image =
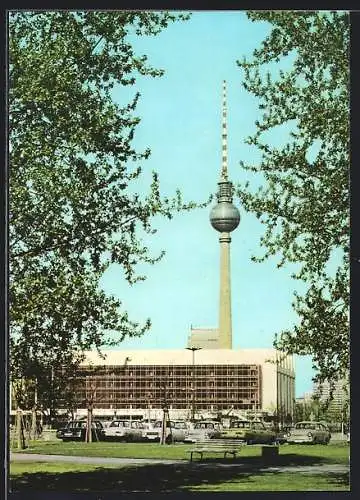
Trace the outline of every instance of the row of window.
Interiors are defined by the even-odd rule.
[[[98,395],[93,399],[94,403],[105,405],[109,402],[127,402],[135,400],[145,406],[156,404],[162,404],[166,398],[163,397],[156,397],[152,398],[136,397],[136,395],[130,393],[123,398],[114,397],[113,395],[107,395],[105,398]],[[248,402],[253,402],[251,403],[260,402],[261,398],[254,394],[239,396],[235,394],[229,395],[221,395],[210,393],[211,394],[201,395],[196,397],[196,403],[210,401],[214,401],[224,402],[228,401],[232,403],[235,402],[241,403]],[[191,402],[192,398],[181,397],[171,394],[167,394],[166,400],[178,403],[187,402]],[[77,399],[79,403],[86,400],[88,398],[79,396]]]
[[[207,396],[201,396],[196,399],[196,401],[206,401],[211,399],[215,399],[221,401],[235,400],[239,402],[249,401],[254,402],[258,399],[254,394],[249,397],[244,397],[240,398],[236,395],[226,396],[220,396],[212,394],[208,394]],[[149,404],[149,400],[144,398],[136,398],[133,394],[129,394],[126,399],[135,399],[145,404]],[[189,402],[192,398],[179,398],[171,394],[165,399],[169,400],[186,401],[187,399]],[[94,401],[97,401],[103,403],[107,401],[119,400],[119,398],[114,398],[110,395],[109,397],[105,398],[98,398]],[[164,398],[155,398],[150,402],[163,401]]]
[[[213,387],[200,388],[196,387],[194,391],[190,388],[187,389],[167,388],[165,392],[162,388],[150,388],[150,390],[144,390],[144,388],[128,387],[125,388],[109,389],[99,387],[79,390],[76,394],[86,394],[89,396],[92,394],[104,395],[109,394],[120,395],[125,395],[131,392],[143,397],[146,398],[150,397],[155,394],[160,395],[172,393],[176,394],[180,397],[192,396],[195,391],[195,395],[205,395],[211,392],[218,394],[229,394],[246,395],[251,393],[260,392],[260,387],[256,386],[247,388],[241,387],[233,387],[235,388],[211,386]]]
[[[169,372],[170,373],[157,372],[145,371],[147,372],[142,372],[138,370],[125,370],[127,371],[115,372],[110,373],[108,372],[86,373],[81,373],[81,375],[88,377],[105,377],[112,378],[116,377],[121,378],[127,377],[134,374],[138,377],[149,377],[157,375],[164,377],[186,377],[193,376],[193,372],[192,370]],[[244,372],[237,370],[231,370],[224,372],[220,372],[216,370],[210,370],[196,369],[195,367],[195,375],[198,376],[220,376],[218,377],[235,376],[245,377],[252,376],[257,376],[259,372],[258,370],[253,370]]]
[[[120,376],[122,377],[128,375],[145,376],[143,375],[153,376],[157,375],[164,376],[185,376],[192,375],[194,367],[190,366],[185,367],[181,366],[173,366],[169,367],[157,366],[131,366],[126,368],[122,367],[108,367],[105,369],[102,368],[95,371],[90,371],[84,368],[80,371],[85,375],[90,376]],[[259,372],[260,367],[256,365],[247,366],[229,365],[227,368],[222,365],[203,365],[199,366],[195,366],[194,370],[196,375],[206,374],[219,375],[225,376],[238,374],[243,376],[252,375],[256,376]]]
[[[105,390],[109,389],[118,390],[123,390],[129,387],[144,390],[148,388],[163,388],[163,383],[156,381],[152,381],[147,383],[143,383],[138,381],[104,382],[93,383],[89,381],[87,384],[79,384],[80,388],[82,385],[89,390],[95,389],[96,390]],[[250,381],[236,383],[231,381],[232,382],[223,383],[217,380],[217,381],[200,382],[196,380],[195,385],[195,389],[206,389],[215,387],[220,389],[229,390],[235,389],[240,387],[243,388],[257,387],[259,382],[248,382]],[[191,389],[194,385],[191,383],[171,383],[171,382],[166,385],[166,389],[173,388],[177,388],[181,390]]]
[[[146,406],[140,403],[131,403],[133,404],[116,403],[110,402],[105,404],[99,405],[99,408],[104,409],[116,410],[119,409],[141,409],[146,410]],[[229,410],[229,405],[225,403],[217,403],[216,402],[209,404],[201,404],[201,406],[196,406],[196,411],[214,411]],[[261,407],[260,403],[256,402],[250,403],[241,403],[237,402],[230,405],[236,410],[259,410]],[[173,405],[169,404],[168,407],[170,409],[185,409],[190,410],[191,406],[188,404],[180,404]],[[163,407],[160,405],[153,405],[150,409],[160,409]]]

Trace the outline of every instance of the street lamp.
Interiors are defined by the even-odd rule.
[[[202,349],[200,347],[196,347],[192,346],[194,347],[189,347],[185,348],[192,351],[192,404],[191,419],[194,423],[195,417],[195,351]]]
[[[125,377],[127,373],[128,363],[129,362],[133,360],[128,356],[126,356],[123,365],[124,383],[124,387],[128,389],[129,389],[129,385],[126,385],[126,379]],[[129,408],[129,412],[130,422],[132,421],[132,413],[130,410],[130,404],[128,401],[127,404]],[[126,407],[126,403],[125,401],[125,405]]]

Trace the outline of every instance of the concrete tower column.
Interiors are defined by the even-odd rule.
[[[231,239],[229,233],[222,233],[219,239],[220,245],[220,289],[219,312],[219,347],[223,349],[232,349],[232,327],[231,304],[231,284],[230,261],[230,245]]]

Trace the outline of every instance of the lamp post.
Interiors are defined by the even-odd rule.
[[[162,404],[163,414],[161,432],[160,440],[160,444],[163,445],[167,442],[172,443],[173,441],[173,437],[172,433],[171,422],[169,418],[169,414],[167,400],[167,377],[166,375],[161,384],[161,386],[163,393],[163,400]],[[169,429],[169,435],[167,435],[167,426]],[[168,423],[169,421],[169,425],[167,425]]]
[[[126,356],[122,367],[123,369],[122,371],[124,379],[124,388],[128,390],[129,392],[129,383],[126,378],[127,374],[128,363],[133,360],[128,356]],[[130,423],[132,420],[132,414],[129,401],[125,402],[125,406],[124,410],[126,410],[126,403],[128,406]],[[126,391],[125,394],[126,396]]]
[[[152,396],[153,395],[149,392],[147,395],[148,411],[148,425],[149,423],[148,427],[150,428],[150,404]]]
[[[194,347],[189,347],[185,348],[192,351],[192,402],[191,419],[194,423],[195,417],[195,351],[202,349],[200,347],[196,347],[192,346]]]

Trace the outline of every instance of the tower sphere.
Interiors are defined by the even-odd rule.
[[[240,214],[238,209],[230,202],[226,201],[222,201],[213,207],[210,213],[210,222],[213,228],[220,232],[230,232],[237,228],[239,224],[240,220]]]

